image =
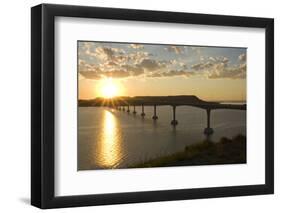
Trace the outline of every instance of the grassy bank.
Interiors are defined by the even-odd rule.
[[[231,164],[246,163],[246,137],[242,135],[238,135],[230,139],[225,137],[221,138],[219,142],[215,142],[207,140],[197,144],[192,145],[185,147],[184,151],[161,157],[153,159],[137,164],[129,166],[131,168],[155,167],[172,166],[202,165],[221,164]]]

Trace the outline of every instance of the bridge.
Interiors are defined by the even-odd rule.
[[[141,106],[141,116],[144,117],[145,115],[145,107],[153,107],[154,111],[152,118],[154,120],[158,120],[157,111],[157,106],[171,106],[172,110],[172,116],[171,125],[175,126],[179,124],[176,118],[176,108],[180,106],[190,106],[200,108],[206,110],[207,120],[207,125],[203,132],[207,135],[211,135],[215,131],[210,127],[211,114],[211,110],[225,109],[240,110],[246,110],[246,104],[224,104],[217,102],[212,102],[204,101],[195,96],[191,95],[184,95],[180,96],[147,96],[125,97],[116,97],[108,99],[109,98],[98,98],[91,100],[79,100],[79,106],[101,106],[99,107],[105,106],[115,108],[121,111],[125,111],[129,113],[131,112],[131,108],[133,109],[132,113],[137,115],[136,106]]]

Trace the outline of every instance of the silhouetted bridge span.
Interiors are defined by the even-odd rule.
[[[171,106],[173,113],[173,117],[171,123],[174,126],[178,125],[178,121],[176,119],[176,108],[180,106],[190,106],[200,108],[206,110],[207,118],[207,126],[204,131],[205,134],[209,135],[213,133],[213,129],[210,126],[211,110],[223,109],[242,110],[246,110],[246,104],[224,104],[217,102],[212,102],[204,101],[195,96],[139,96],[135,97],[117,97],[108,99],[104,98],[98,98],[91,100],[79,100],[79,106],[100,106],[113,107],[121,111],[125,111],[130,113],[132,107],[132,113],[135,114],[137,113],[136,106],[141,106],[141,116],[144,117],[145,115],[145,106],[152,106],[154,109],[154,113],[152,119],[157,120],[158,119],[157,112],[157,106]]]

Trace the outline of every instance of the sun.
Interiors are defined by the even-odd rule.
[[[107,79],[103,79],[100,85],[100,95],[103,97],[108,98],[112,98],[118,95],[119,91],[119,88],[117,83],[111,78],[105,78]]]

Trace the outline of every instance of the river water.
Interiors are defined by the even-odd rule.
[[[156,121],[152,121],[153,111],[153,107],[145,107],[146,116],[143,118],[140,116],[141,108],[136,106],[137,115],[104,107],[79,107],[78,116],[79,125],[78,126],[78,170],[101,169],[112,168],[122,168],[151,159],[184,150],[187,145],[200,142],[206,138],[203,132],[207,122],[206,111],[201,109],[187,106],[177,107],[176,118],[178,122],[177,128],[173,128],[170,123],[172,119],[172,108],[169,106],[158,106],[156,115],[160,118]],[[223,137],[231,137],[240,134],[246,135],[246,111],[238,110],[211,110],[211,126],[214,130],[212,137],[212,141],[216,141]]]

